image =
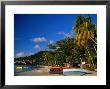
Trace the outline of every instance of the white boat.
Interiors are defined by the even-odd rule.
[[[83,69],[63,69],[63,74],[66,75],[81,75],[89,73],[92,73],[90,71]]]

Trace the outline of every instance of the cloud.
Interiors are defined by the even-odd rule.
[[[50,44],[54,43],[54,41],[52,40],[50,40],[49,43]]]
[[[15,56],[16,58],[28,56],[35,54],[31,52],[28,53],[22,52],[18,52]]]
[[[27,56],[35,54],[31,52],[27,54]]]
[[[35,45],[35,47],[33,48],[40,49],[40,46],[39,45]]]
[[[48,40],[44,37],[35,37],[37,38],[33,38],[32,41],[37,43],[42,42],[46,42]]]
[[[24,52],[20,52],[16,54],[15,57],[23,57],[24,56]]]
[[[66,37],[71,37],[71,34],[63,32],[59,32],[56,34],[61,35],[62,35]]]

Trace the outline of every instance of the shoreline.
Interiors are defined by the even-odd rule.
[[[88,74],[79,75],[79,74],[68,75],[58,74],[51,74],[49,73],[50,67],[46,66],[42,66],[41,68],[36,68],[30,71],[21,72],[15,73],[14,72],[14,76],[97,76],[97,72],[94,72],[90,74],[86,73]]]

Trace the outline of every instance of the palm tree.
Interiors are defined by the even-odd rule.
[[[90,17],[87,18],[79,16],[76,18],[76,24],[73,30],[76,32],[76,37],[75,37],[77,45],[82,49],[83,47],[87,50],[87,54],[88,53],[90,58],[93,64],[93,60],[89,50],[88,44],[92,44],[90,42],[92,41],[93,46],[95,51],[96,51],[96,46],[95,45],[97,44],[96,39],[96,28],[94,24],[92,24],[92,21]]]

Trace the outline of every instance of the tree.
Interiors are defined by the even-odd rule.
[[[91,17],[86,17],[78,16],[76,19],[76,23],[74,28],[73,29],[76,33],[75,40],[76,38],[76,42],[80,49],[85,49],[85,53],[84,51],[85,56],[87,56],[88,53],[89,57],[90,58],[85,57],[89,60],[90,59],[91,59],[90,64],[92,62],[93,64],[93,56],[91,55],[91,51],[93,51],[94,49],[96,53],[96,48],[97,42],[96,43],[97,36],[96,29],[96,25],[92,24],[92,20]],[[93,49],[91,50],[91,48],[95,48]]]

